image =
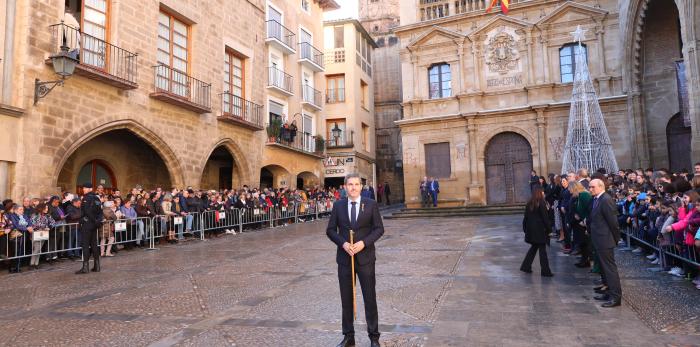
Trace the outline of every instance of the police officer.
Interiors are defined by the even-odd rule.
[[[80,227],[81,237],[81,243],[83,258],[83,263],[82,268],[75,274],[85,274],[89,272],[89,264],[90,254],[92,253],[94,260],[93,272],[100,272],[100,251],[98,247],[97,234],[97,229],[101,226],[103,219],[101,200],[92,190],[92,183],[85,183],[82,188],[83,194],[81,209]]]

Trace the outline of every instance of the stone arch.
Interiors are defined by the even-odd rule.
[[[198,165],[200,182],[205,169],[206,164],[212,154],[217,148],[222,147],[226,149],[233,158],[235,164],[234,169],[240,176],[240,182],[243,184],[251,184],[254,182],[252,168],[248,162],[244,160],[245,156],[236,141],[230,138],[222,138],[211,146],[209,148],[205,156],[203,156]]]
[[[52,185],[56,186],[61,171],[68,158],[78,149],[84,144],[98,136],[114,130],[124,129],[130,132],[148,144],[161,158],[166,165],[171,182],[174,186],[183,187],[185,181],[181,164],[174,152],[164,140],[163,140],[155,133],[136,121],[131,119],[123,119],[101,124],[96,120],[97,126],[93,126],[83,127],[91,130],[86,131],[81,135],[77,132],[65,138],[58,148],[54,157],[54,173],[52,177]]]
[[[301,171],[303,172],[299,172],[296,176],[297,180],[297,189],[301,189],[307,186],[311,186],[313,185],[320,184],[319,177],[313,173],[309,171]],[[300,180],[302,183],[301,187],[299,184]]]
[[[272,187],[278,187],[281,185],[283,185],[291,187],[294,182],[290,182],[293,178],[289,170],[277,164],[270,164],[260,168],[261,172],[260,188],[266,188],[263,185],[263,179],[262,174],[266,169],[272,176]]]
[[[489,142],[497,135],[501,133],[507,132],[511,132],[516,133],[522,136],[527,140],[529,144],[532,149],[533,163],[537,162],[534,158],[538,158],[539,154],[536,150],[538,147],[536,138],[532,136],[530,132],[522,128],[513,126],[500,126],[502,127],[495,128],[484,133],[480,138],[486,141],[479,141],[477,156],[480,161],[483,162],[486,152],[486,148]]]
[[[526,137],[518,133],[510,131],[502,131],[490,138],[485,145],[484,165],[486,198],[488,204],[514,204],[526,202],[530,195],[530,172],[533,168],[533,147]]]

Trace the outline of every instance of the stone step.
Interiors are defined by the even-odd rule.
[[[427,213],[421,213],[399,212],[385,217],[383,218],[390,219],[419,218],[439,218],[462,217],[496,216],[505,215],[521,215],[523,212],[522,208],[517,210],[498,210],[476,211],[445,212]]]

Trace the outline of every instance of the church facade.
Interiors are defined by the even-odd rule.
[[[419,181],[425,176],[438,178],[441,186],[440,206],[520,204],[529,197],[529,180],[531,169],[544,176],[561,171],[575,67],[573,31],[579,26],[586,31],[582,42],[591,74],[619,166],[623,168],[648,167],[691,168],[692,159],[698,159],[698,110],[697,36],[687,28],[700,12],[695,1],[637,1],[595,0],[586,1],[532,0],[512,1],[508,16],[497,10],[485,14],[486,0],[426,1],[405,0],[401,2],[401,24],[395,31],[400,40],[400,50],[403,102],[403,119],[396,122],[401,130],[406,201],[409,208],[420,205]]]

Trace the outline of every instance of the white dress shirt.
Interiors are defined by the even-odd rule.
[[[359,216],[360,208],[361,197],[358,197],[357,200],[353,200],[352,201],[350,197],[348,197],[348,217],[351,222],[352,220],[352,214],[351,216],[352,210],[352,202],[355,201],[356,203],[355,208],[356,212],[355,218],[356,222]]]

